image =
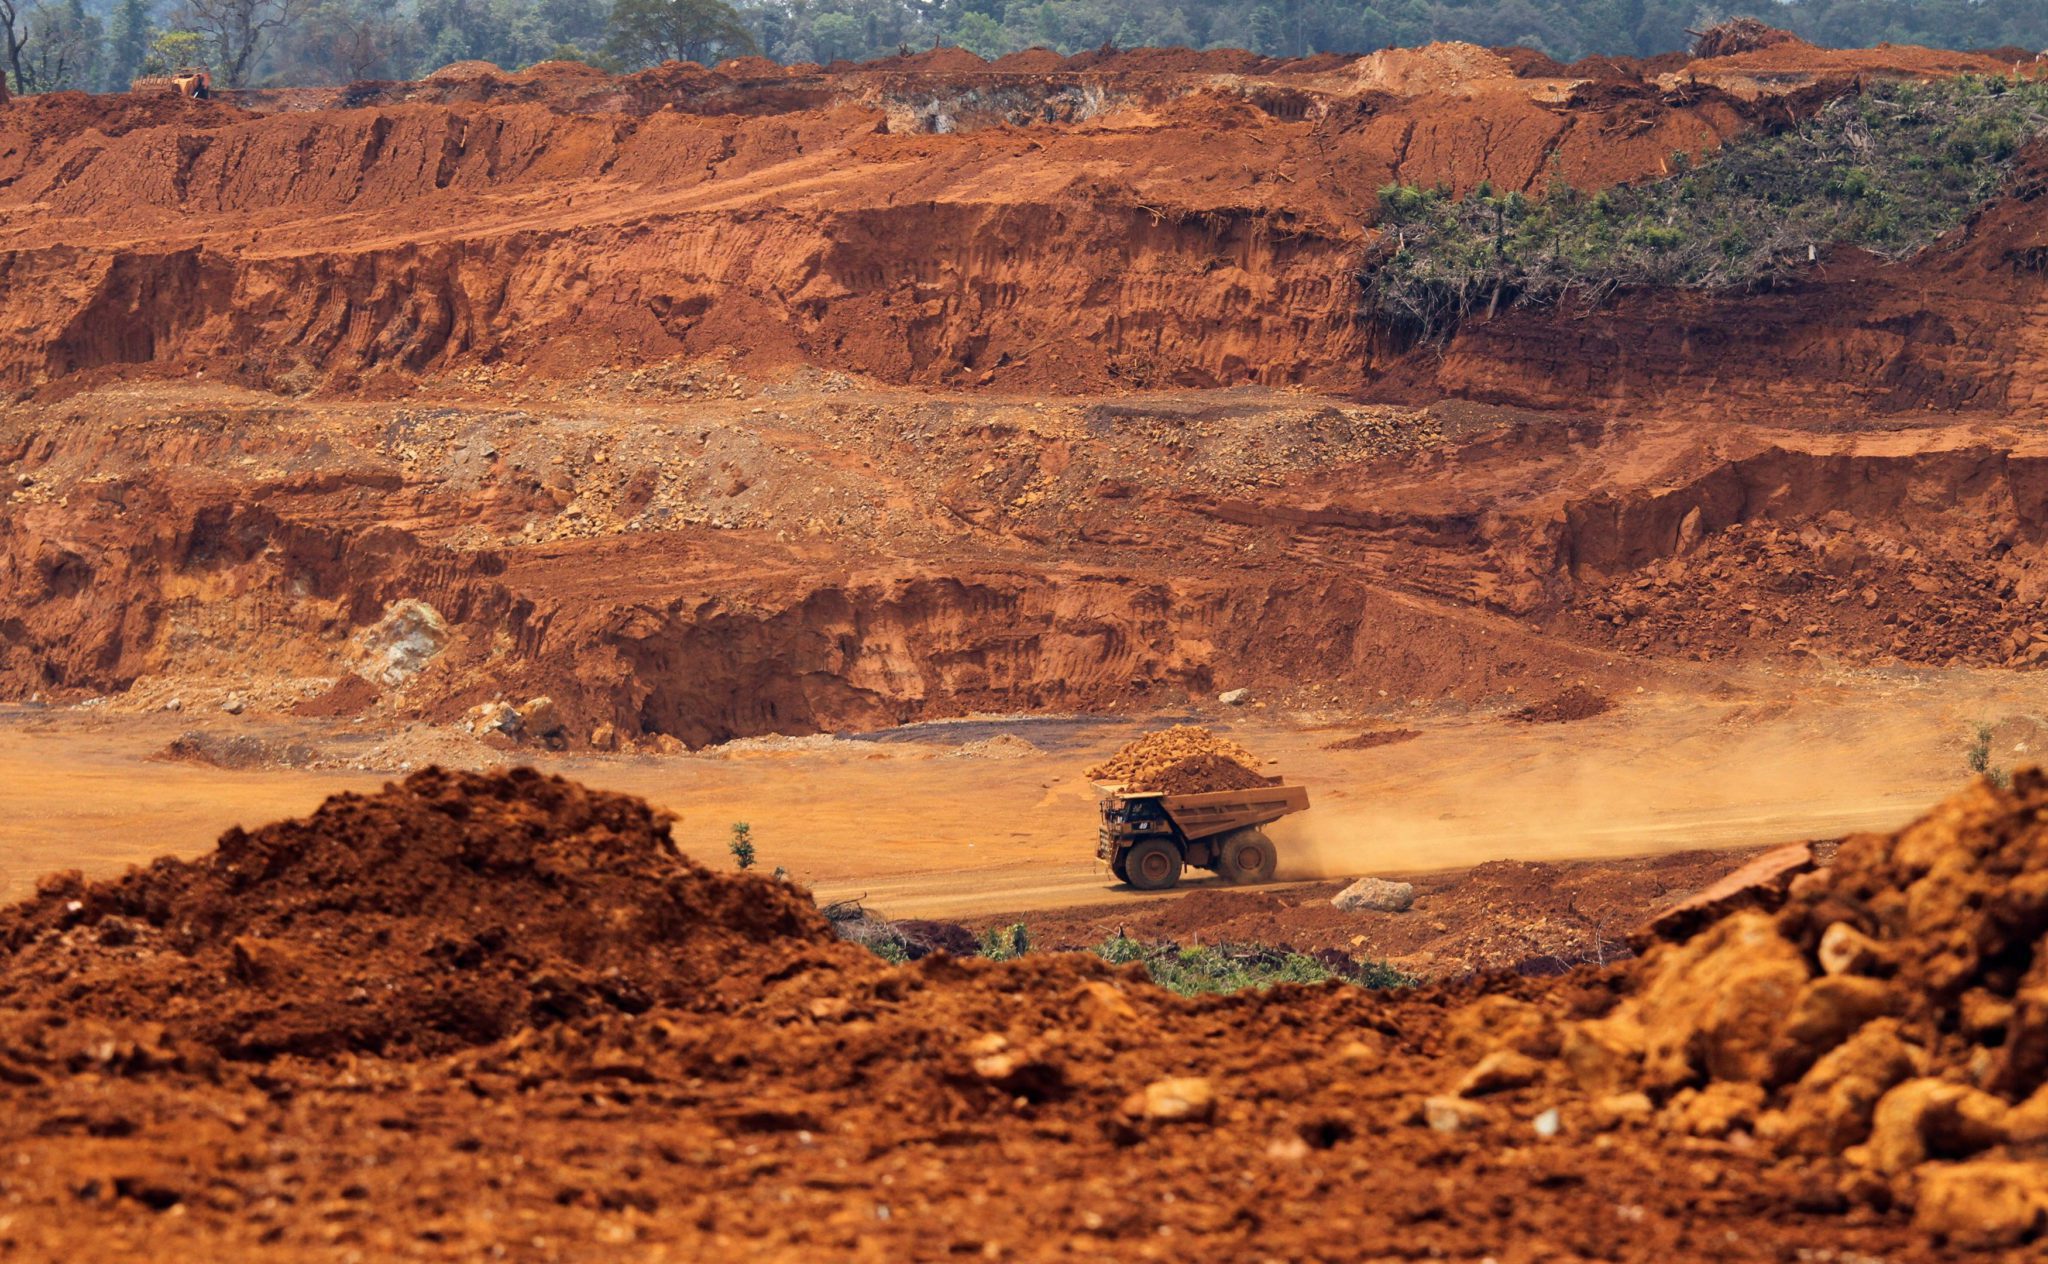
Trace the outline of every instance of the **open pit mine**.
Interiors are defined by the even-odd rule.
[[[0,1253],[6,1260],[992,1260],[2015,1261],[2048,1257],[2048,776],[2048,199],[2048,82],[2014,50],[1824,49],[1773,32],[1638,62],[1448,44],[1284,61],[1228,51],[925,52],[857,65],[454,66],[413,83],[16,96],[0,108]],[[1697,259],[1690,207],[1769,194],[1774,211]],[[1768,182],[1846,163],[1807,203]]]

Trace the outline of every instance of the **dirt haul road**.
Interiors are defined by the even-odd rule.
[[[1622,694],[1615,709],[1574,723],[1530,724],[1423,704],[1365,721],[1325,711],[1217,708],[1209,719],[1315,790],[1315,811],[1274,827],[1285,879],[1444,869],[1508,858],[1531,860],[1747,846],[1889,826],[1963,775],[1965,748],[1979,722],[1994,726],[1993,759],[2021,763],[2048,738],[2048,688],[2006,672],[1845,672],[1786,696],[1781,673],[1714,671],[1709,692],[1669,679],[1656,691]],[[828,899],[859,895],[889,915],[951,917],[1127,899],[1092,857],[1095,792],[1079,772],[1117,746],[1140,720],[1108,718],[940,723],[858,739],[749,740],[691,755],[597,756],[524,751],[518,757],[648,799],[680,816],[678,835],[716,861],[732,820],[751,823],[763,867],[781,867]],[[0,712],[0,816],[11,822],[2,882],[17,896],[42,872],[76,866],[101,875],[164,853],[194,855],[229,825],[304,809],[337,783],[371,789],[407,765],[493,766],[508,756],[466,734],[420,726],[399,735],[364,734],[360,726],[185,713],[107,716],[94,708]],[[1361,751],[1326,748],[1398,722],[1415,736]]]

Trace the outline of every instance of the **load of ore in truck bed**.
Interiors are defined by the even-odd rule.
[[[1194,725],[1177,725],[1138,737],[1086,774],[1093,781],[1120,783],[1126,790],[1175,794],[1191,794],[1257,788],[1278,781],[1254,771],[1264,761],[1241,744]]]

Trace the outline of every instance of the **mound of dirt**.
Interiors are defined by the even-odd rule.
[[[1010,734],[998,734],[993,736],[964,744],[952,752],[953,757],[992,759],[1002,760],[1024,758],[1043,753],[1040,748],[1026,739]]]
[[[1276,784],[1277,779],[1264,776],[1226,756],[1210,753],[1185,758],[1158,770],[1141,775],[1130,784],[1132,789],[1160,792],[1169,795],[1197,794],[1257,788]]]
[[[1712,58],[1728,56],[1786,45],[1812,46],[1792,32],[1772,27],[1758,19],[1744,16],[1730,19],[1710,27],[1698,36],[1692,50],[1694,58]]]
[[[472,82],[488,78],[504,77],[505,73],[502,68],[489,61],[472,59],[450,63],[435,70],[424,77],[424,82]]]
[[[1061,70],[1065,65],[1066,59],[1059,53],[1049,48],[1038,46],[1007,54],[989,63],[989,69],[1010,73],[1049,73]]]
[[[1500,53],[1473,44],[1458,42],[1436,42],[1417,48],[1389,48],[1360,59],[1353,69],[1358,89],[1400,94],[1447,93],[1483,82],[1515,79],[1515,65]]]
[[[44,880],[35,899],[0,913],[0,1006],[160,1024],[170,1037],[239,1059],[372,1053],[390,1057],[430,1055],[597,1013],[728,1008],[754,995],[753,980],[833,944],[831,931],[803,896],[766,878],[717,878],[678,854],[665,817],[642,803],[522,769],[483,777],[434,769],[371,796],[333,796],[311,817],[223,835],[214,853],[188,863],[165,859],[115,882],[87,884],[70,875]]]
[[[1146,734],[1122,747],[1108,760],[1087,770],[1085,774],[1090,780],[1121,783],[1134,789],[1161,788],[1152,784],[1169,770],[1185,762],[1209,755],[1239,766],[1241,772],[1258,766],[1262,761],[1247,748],[1202,726],[1175,725]]]
[[[1519,723],[1563,723],[1586,719],[1605,713],[1613,707],[1611,699],[1581,682],[1568,687],[1549,699],[1522,708],[1511,713],[1508,718]]]
[[[303,717],[344,718],[358,715],[378,701],[380,692],[377,686],[362,676],[351,673],[337,679],[335,683],[319,695],[299,702],[292,707],[292,714]]]

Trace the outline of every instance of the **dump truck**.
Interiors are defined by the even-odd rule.
[[[1099,784],[1101,817],[1097,857],[1108,864],[1117,878],[1140,890],[1154,891],[1174,888],[1187,866],[1210,869],[1233,883],[1245,884],[1272,880],[1278,855],[1262,827],[1309,806],[1306,789],[1277,780],[1259,788],[1183,794],[1131,790],[1121,785]]]
[[[142,77],[131,81],[129,92],[143,94],[176,95],[205,100],[211,96],[211,74],[205,67],[189,66],[182,67],[167,75]]]

